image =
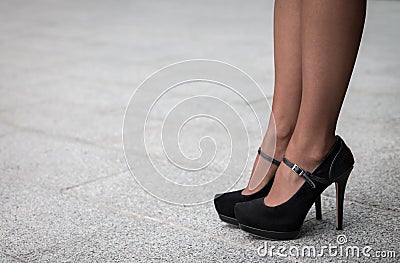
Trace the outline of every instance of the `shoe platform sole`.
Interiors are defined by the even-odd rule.
[[[220,219],[224,222],[234,225],[238,226],[238,222],[236,218],[229,217],[221,214],[219,214]]]
[[[244,225],[243,224],[239,224],[240,229],[241,229],[251,234],[264,239],[277,240],[287,240],[296,239],[300,234],[300,230],[299,230],[288,232],[269,231],[256,228]]]

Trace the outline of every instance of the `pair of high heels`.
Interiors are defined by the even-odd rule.
[[[264,203],[264,198],[270,191],[274,178],[273,176],[262,189],[251,195],[241,195],[242,190],[221,194],[217,194],[214,199],[215,207],[221,220],[225,222],[237,225],[243,230],[250,233],[264,238],[278,240],[285,240],[297,238],[300,234],[300,230],[305,218],[313,203],[315,203],[316,215],[317,220],[322,218],[321,207],[321,193],[334,182],[336,186],[336,229],[343,229],[343,207],[344,195],[347,181],[354,165],[354,158],[349,148],[339,136],[336,136],[336,142],[321,162],[313,172],[306,171],[283,156],[283,163],[293,170],[293,172],[305,179],[304,183],[296,193],[287,201],[277,206],[272,207],[268,206]],[[258,154],[275,165],[280,165],[280,162],[265,154],[259,149]]]

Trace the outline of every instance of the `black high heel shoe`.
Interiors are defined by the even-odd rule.
[[[336,229],[343,229],[343,203],[346,184],[354,164],[354,159],[350,150],[339,136],[336,136],[336,142],[323,160],[312,173],[306,171],[297,165],[291,162],[284,157],[283,160],[284,164],[288,166],[299,176],[304,178],[305,182],[297,192],[287,201],[277,206],[271,207],[265,205],[264,198],[261,198],[246,202],[236,204],[234,210],[241,229],[258,236],[269,239],[282,240],[294,239],[299,236],[301,227],[306,216],[313,203],[316,202],[317,218],[321,217],[320,200],[320,195],[333,181],[336,185]]]
[[[234,211],[234,207],[236,203],[248,201],[256,199],[261,197],[265,197],[267,195],[271,188],[274,176],[267,182],[267,183],[264,187],[257,192],[251,195],[242,195],[241,193],[244,189],[239,190],[231,192],[220,194],[216,194],[214,198],[214,204],[218,214],[221,220],[227,223],[238,225],[238,223],[235,217]],[[278,166],[280,165],[280,162],[268,155],[261,151],[261,147],[258,150],[258,155],[275,165]]]

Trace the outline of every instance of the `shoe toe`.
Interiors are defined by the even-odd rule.
[[[234,214],[236,218],[237,219],[239,224],[243,224],[247,223],[248,215],[248,207],[250,202],[243,202],[235,204],[234,209]]]
[[[259,221],[262,217],[259,213],[261,204],[263,204],[263,198],[253,200],[249,201],[240,203],[237,203],[234,208],[234,212],[235,216],[237,219],[239,224],[241,224],[249,226],[258,226]]]
[[[234,192],[230,192],[222,194],[216,194],[214,198],[214,202],[215,208],[218,213],[228,217],[235,218],[234,211],[234,206],[236,203],[241,201],[241,191],[236,191]]]

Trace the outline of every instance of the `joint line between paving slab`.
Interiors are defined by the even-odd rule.
[[[23,263],[29,262],[24,259],[20,258],[17,256],[12,255],[2,251],[0,251],[0,253],[1,253],[6,256],[11,258],[19,262],[25,262]]]
[[[60,192],[63,193],[69,190],[85,185],[102,180],[107,179],[113,177],[119,176],[127,172],[129,172],[128,168],[127,170],[122,171],[114,174],[104,176],[95,178],[78,184],[65,187],[60,189]]]
[[[395,213],[400,214],[400,211],[397,209],[392,207],[384,208],[380,207],[376,205],[371,205],[365,204],[361,202],[354,200],[348,199],[344,199],[345,201],[345,203],[348,203],[352,204],[365,208],[371,208],[379,210],[385,212],[391,212]],[[321,194],[321,196],[331,199],[336,200],[336,197],[334,196],[327,195]]]
[[[106,147],[90,141],[81,138],[73,137],[61,134],[55,134],[47,133],[46,131],[29,127],[23,126],[1,119],[1,122],[12,127],[17,129],[17,131],[22,132],[32,133],[42,135],[46,137],[49,137],[56,140],[64,142],[66,141],[76,143],[78,143],[95,147],[102,149],[110,150],[114,152],[117,152],[117,149],[113,147]],[[10,134],[6,134],[5,136],[9,135]],[[118,150],[119,153],[121,151],[119,150]]]

